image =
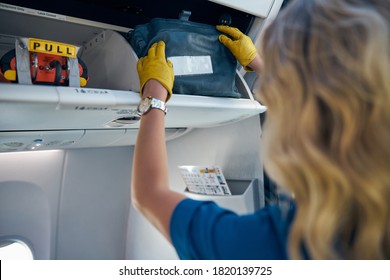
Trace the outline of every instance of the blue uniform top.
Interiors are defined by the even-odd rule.
[[[257,211],[253,214],[243,215],[239,215],[218,206],[214,202],[206,201],[200,201],[189,199],[183,199],[176,207],[172,215],[170,226],[171,241],[181,259],[218,259],[227,260],[231,259],[235,260],[244,259],[248,260],[252,259],[256,260],[261,259],[287,259],[287,238],[289,230],[294,214],[294,209],[291,209],[285,216],[277,206],[268,206]]]

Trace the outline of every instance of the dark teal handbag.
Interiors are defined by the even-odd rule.
[[[219,42],[218,38],[221,33],[214,26],[178,19],[170,19],[154,18],[148,24],[137,25],[127,36],[128,40],[138,57],[142,57],[146,55],[149,48],[152,44],[161,40],[165,42],[166,46],[166,55],[167,59],[171,60],[174,66],[175,78],[173,90],[173,94],[180,94],[238,98],[242,97],[235,87],[235,80],[237,61],[228,49]]]

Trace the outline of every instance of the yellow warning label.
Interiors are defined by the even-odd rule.
[[[28,50],[32,52],[37,52],[56,55],[69,57],[74,58],[76,58],[77,54],[77,46],[62,43],[44,40],[32,38],[28,38]]]

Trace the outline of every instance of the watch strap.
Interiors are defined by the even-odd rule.
[[[162,110],[166,115],[167,109],[165,104],[165,102],[156,98],[149,96],[150,97],[146,97],[142,98],[137,108],[137,113],[140,117],[141,116],[147,113],[152,109],[157,109]]]
[[[151,102],[150,109],[155,108],[155,109],[159,109],[162,110],[166,115],[167,110],[166,103],[164,101],[154,98],[148,97],[151,98]]]

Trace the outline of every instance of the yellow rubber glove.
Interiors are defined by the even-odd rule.
[[[247,71],[254,71],[250,68],[246,66],[256,57],[257,51],[250,37],[242,33],[239,29],[228,26],[222,25],[216,25],[217,30],[230,36],[231,38],[225,35],[220,35],[219,40],[222,44],[228,48],[234,56],[244,68]]]
[[[142,90],[147,81],[151,79],[154,79],[160,82],[168,91],[168,95],[166,101],[170,99],[174,82],[174,74],[173,67],[171,62],[166,60],[165,53],[165,42],[161,41],[157,43],[155,43],[151,46],[148,51],[148,55],[140,59],[137,64],[137,69],[139,77],[140,83],[140,94],[142,98]]]

